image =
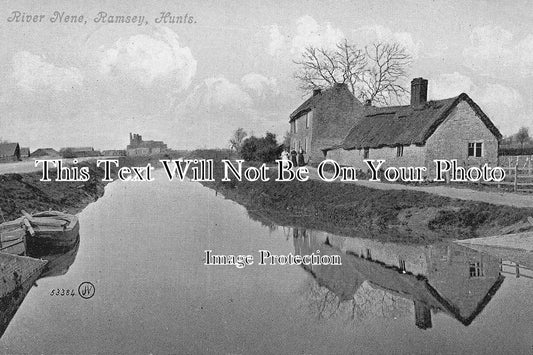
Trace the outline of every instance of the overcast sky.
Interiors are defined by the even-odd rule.
[[[145,139],[165,140],[172,148],[225,147],[232,131],[238,127],[261,136],[267,129],[281,136],[288,128],[288,115],[304,99],[292,75],[296,68],[292,62],[306,45],[330,46],[344,38],[361,45],[377,40],[401,42],[415,58],[410,70],[411,77],[426,77],[429,81],[429,99],[452,97],[464,92],[471,96],[489,116],[504,135],[513,134],[522,125],[528,126],[533,134],[533,97],[531,87],[533,76],[533,1],[394,1],[393,5],[385,1],[189,1],[122,1],[120,6],[114,1],[93,1],[3,1],[1,5],[0,32],[2,48],[0,52],[0,137],[33,148],[89,145],[98,149],[125,148],[129,132],[141,133]],[[146,16],[141,25],[93,22],[101,10],[109,15]],[[50,23],[55,11],[85,16],[83,23]],[[193,16],[190,24],[155,23],[161,12],[169,12],[174,16]],[[33,23],[9,21],[14,11],[35,15],[45,15],[41,22]]]

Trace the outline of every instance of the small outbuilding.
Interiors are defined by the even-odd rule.
[[[0,162],[9,162],[16,161],[20,160],[21,153],[20,151],[20,147],[18,143],[0,143]]]
[[[93,147],[67,147],[65,148],[61,148],[60,151],[61,156],[68,158],[79,157],[91,157],[100,156],[100,152],[95,150]]]
[[[116,150],[104,150],[101,152],[102,156],[126,156],[126,151],[124,150],[120,150],[114,149]]]
[[[21,146],[20,151],[21,158],[26,158],[30,157],[30,148],[28,147],[22,147]]]

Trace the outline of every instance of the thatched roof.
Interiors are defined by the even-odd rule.
[[[329,100],[331,97],[339,95],[339,91],[344,90],[348,92],[353,97],[354,103],[358,105],[362,105],[351,93],[348,88],[346,84],[342,84],[338,83],[340,84],[336,84],[332,87],[315,94],[308,99],[303,103],[295,110],[290,114],[290,118],[289,122],[291,122],[295,119],[310,111],[315,107],[322,101]]]
[[[4,157],[15,156],[17,153],[17,148],[19,148],[19,144],[17,143],[0,143],[0,157]]]
[[[387,107],[365,107],[341,145],[346,150],[368,148],[394,147],[401,145],[424,145],[428,139],[448,116],[451,110],[461,101],[466,101],[473,109],[486,126],[499,140],[503,137],[492,122],[473,100],[463,93],[456,97],[440,100],[429,101],[420,107],[414,107],[410,105]]]

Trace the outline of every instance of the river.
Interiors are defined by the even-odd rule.
[[[462,353],[531,353],[533,349],[533,286],[532,271],[522,268],[517,279],[515,263],[504,260],[503,267],[497,257],[453,244],[414,246],[377,242],[359,237],[348,238],[316,230],[280,226],[257,217],[252,218],[245,208],[196,183],[190,182],[170,182],[157,170],[154,182],[120,182],[109,184],[103,197],[80,213],[80,241],[77,253],[57,275],[39,279],[29,292],[0,340],[0,349],[2,353],[158,354],[181,353],[269,354]],[[306,254],[319,250],[324,255],[341,255],[342,266],[259,265],[255,263],[244,267],[203,265],[208,248],[219,254],[252,254],[257,258],[258,250],[268,250],[273,254]],[[94,284],[94,296],[88,299],[78,296],[50,296],[55,289],[76,290],[84,280]]]

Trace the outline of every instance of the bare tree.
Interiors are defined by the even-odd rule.
[[[366,48],[366,52],[368,60],[368,66],[362,77],[363,86],[360,93],[360,97],[365,100],[370,100],[376,104],[385,105],[391,104],[394,101],[402,104],[402,99],[409,91],[405,86],[404,82],[408,75],[407,69],[410,65],[412,61],[412,57],[407,52],[404,47],[397,43],[376,43]]]
[[[337,83],[344,83],[348,85],[353,94],[356,89],[356,84],[358,83],[366,65],[365,53],[360,49],[344,40],[344,42],[338,43],[335,49],[331,50],[322,48],[307,47],[299,60],[293,62],[301,68],[293,75],[300,81],[300,88],[305,91],[310,91],[317,88],[327,88],[332,86]]]
[[[306,92],[319,88],[328,88],[337,83],[347,84],[351,92],[357,97],[364,100],[370,100],[377,104],[389,104],[395,100],[400,102],[404,94],[408,93],[408,89],[403,86],[403,81],[407,76],[407,69],[412,62],[412,58],[403,46],[397,43],[377,43],[361,49],[345,40],[336,45],[335,49],[327,49],[311,47],[306,48],[300,60],[294,61],[299,67],[294,76],[300,83],[300,88]]]
[[[529,134],[529,130],[528,128],[523,126],[519,129],[517,134],[516,135],[516,139],[520,142],[521,146],[521,149],[523,149],[524,143],[525,143],[530,140]]]
[[[317,319],[331,319],[337,317],[342,317],[351,322],[355,322],[366,319],[379,317],[385,319],[393,319],[406,317],[412,314],[412,300],[396,295],[391,292],[373,286],[367,281],[363,282],[358,288],[351,299],[341,300],[335,292],[320,284],[310,276],[303,285],[300,291],[306,301],[304,305]]]
[[[240,151],[244,138],[248,135],[246,131],[245,132],[243,128],[239,128],[234,131],[234,132],[232,136],[229,141],[230,145],[230,149],[235,150],[238,154]]]

